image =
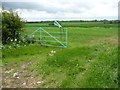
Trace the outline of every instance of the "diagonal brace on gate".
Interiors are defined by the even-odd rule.
[[[63,47],[68,47],[65,45],[54,36],[52,35],[48,32],[45,30],[43,28],[39,27],[40,33],[42,33],[42,31],[49,35],[52,38],[57,41],[59,44],[61,44]],[[41,30],[43,30],[41,31]],[[42,35],[41,35],[42,36]],[[42,37],[41,37],[42,38]]]
[[[36,32],[40,31],[40,41],[42,45],[42,31],[46,33],[47,34],[56,41],[61,45],[63,45],[59,47],[63,47],[67,48],[67,29],[66,32],[66,45],[59,40],[58,41],[57,37],[54,36],[42,28],[40,27],[31,34],[30,35],[30,36],[35,34]],[[46,45],[49,46],[53,46],[51,45]]]

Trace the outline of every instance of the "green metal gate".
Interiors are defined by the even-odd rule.
[[[43,29],[45,28],[40,27],[31,34],[30,36],[33,35],[35,35],[35,33],[39,32],[40,34],[39,38],[40,36],[39,40],[35,40],[38,41],[39,41],[41,45],[45,46],[49,46],[58,47],[67,48],[68,46],[68,33],[67,28],[62,28],[62,26],[56,21],[55,20],[54,25],[58,26],[58,28],[53,27],[55,28],[51,27],[50,26],[51,30],[48,30],[50,31]],[[58,30],[53,30],[56,29]]]

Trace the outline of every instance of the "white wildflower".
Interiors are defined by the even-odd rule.
[[[23,85],[26,85],[26,83],[23,83]]]
[[[56,52],[57,51],[51,50],[49,54],[49,56],[53,56]]]
[[[49,56],[53,56],[53,54],[49,53]]]
[[[32,76],[31,79],[33,78]]]
[[[79,64],[76,64],[76,66],[79,66]]]
[[[55,54],[56,52],[57,51],[52,52]]]
[[[37,84],[43,83],[41,81],[37,81]]]
[[[14,39],[11,39],[11,43],[13,40]]]
[[[5,73],[10,73],[15,69],[12,69],[8,71],[5,71]]]
[[[19,79],[19,75],[18,77],[15,77]]]
[[[14,40],[17,41],[17,39]]]
[[[53,50],[52,49],[51,53],[54,54],[57,52]]]
[[[19,77],[18,73],[14,73],[13,76],[14,77],[19,78]]]
[[[52,49],[51,53],[55,52],[53,51]]]
[[[10,73],[10,71],[5,71],[5,73]]]

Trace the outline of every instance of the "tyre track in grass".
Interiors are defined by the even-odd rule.
[[[99,49],[99,48],[97,48],[95,49],[96,54],[95,56],[94,59],[91,60],[88,60],[88,62],[85,64],[84,68],[86,69],[79,73],[76,77],[76,81],[79,79],[79,82],[77,82],[77,85],[76,82],[73,83],[76,85],[76,87],[81,86],[81,87],[85,88],[85,87],[83,87],[84,85],[83,86],[79,83],[80,81],[82,81],[82,79],[84,79],[84,77],[86,77],[86,74],[90,70],[92,65],[96,62],[97,59],[99,57],[99,54],[104,53],[104,52],[109,52],[110,51],[110,48],[108,48],[110,45],[117,45],[118,44],[117,39],[114,38],[104,38],[103,41],[101,41],[102,39],[101,39],[97,41],[97,40],[94,40],[94,44],[95,42],[101,41],[101,43],[98,44],[101,45],[103,49]],[[93,41],[92,41],[93,42]],[[106,43],[105,43],[106,42]],[[108,46],[108,47],[107,46]],[[107,48],[106,48],[107,47]],[[97,51],[96,51],[97,50]]]
[[[41,77],[37,76],[37,71],[36,69],[28,70],[33,64],[37,63],[39,58],[33,58],[33,59],[24,63],[13,69],[11,65],[11,67],[6,67],[4,68],[2,74],[3,72],[3,81],[2,79],[3,83],[3,88],[34,88],[38,86],[43,83],[43,81]],[[46,57],[42,58],[43,59]],[[10,69],[7,69],[8,68]]]

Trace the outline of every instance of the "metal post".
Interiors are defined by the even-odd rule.
[[[68,46],[68,38],[67,27],[66,30],[66,49]]]
[[[42,30],[40,28],[40,44],[42,44]]]
[[[60,28],[60,35],[62,41],[62,30],[61,29],[63,28]]]

